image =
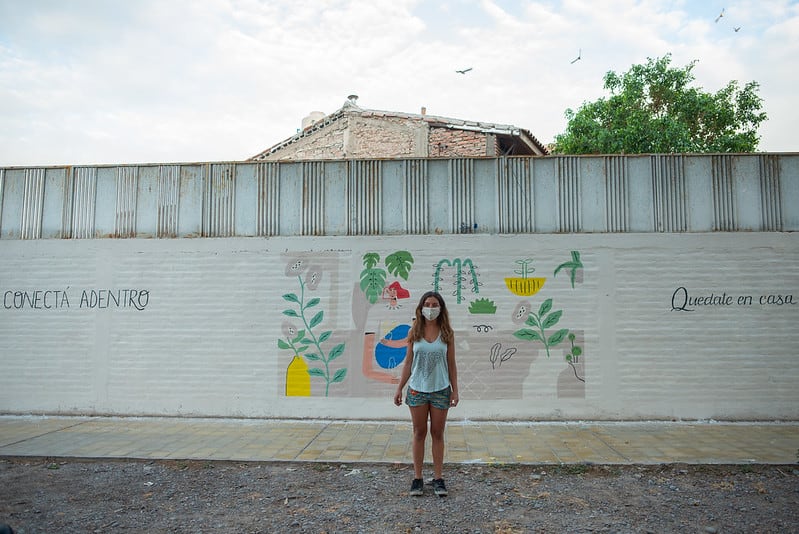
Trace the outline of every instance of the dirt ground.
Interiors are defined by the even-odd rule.
[[[408,496],[412,472],[410,465],[364,464],[203,462],[191,461],[100,461],[33,458],[1,458],[0,463],[0,523],[8,523],[17,533],[99,532],[234,532],[238,533],[295,532],[322,533],[343,532],[386,533],[441,532],[486,533],[548,532],[694,532],[715,533],[799,532],[799,466],[714,466],[698,465],[621,466],[565,465],[561,466],[447,465],[445,471],[450,496],[437,498],[428,483],[423,497]]]

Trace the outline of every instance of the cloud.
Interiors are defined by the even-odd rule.
[[[417,113],[423,105],[431,114],[524,126],[545,143],[565,129],[564,111],[603,95],[602,80],[606,71],[624,72],[633,64],[671,52],[674,66],[696,60],[697,83],[706,89],[716,91],[732,79],[759,81],[770,121],[763,127],[763,150],[794,150],[792,130],[799,117],[793,104],[797,73],[787,67],[799,51],[799,15],[796,2],[740,0],[727,6],[724,18],[714,23],[722,2],[631,0],[577,0],[516,2],[508,0],[453,0],[437,3],[408,0],[297,0],[233,0],[108,2],[101,0],[68,1],[0,2],[0,165],[117,163],[236,160],[246,158],[292,135],[310,111],[334,112],[351,92],[359,95],[362,107]],[[466,76],[454,72],[463,67],[474,67]],[[571,65],[579,49],[583,59]]]

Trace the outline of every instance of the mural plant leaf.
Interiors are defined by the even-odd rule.
[[[455,290],[452,294],[456,297],[456,304],[462,303],[463,283],[467,281],[464,271],[464,266],[467,270],[467,273],[470,275],[472,284],[471,289],[474,294],[479,293],[479,284],[477,271],[470,258],[463,259],[457,258],[451,261],[445,258],[440,260],[436,266],[434,277],[433,290],[440,293],[441,277],[442,270],[446,267],[454,267],[456,271],[453,279],[455,286]]]
[[[539,333],[533,330],[529,329],[521,329],[515,332],[514,331],[514,336],[520,339],[531,341],[543,341]]]
[[[317,326],[322,322],[324,316],[324,312],[323,311],[319,311],[311,320],[309,324],[309,328],[312,329]]]
[[[366,268],[361,273],[361,278],[360,287],[366,296],[370,303],[374,304],[382,294],[383,289],[385,286],[387,272],[384,269]]]
[[[492,300],[485,298],[480,298],[472,302],[469,307],[469,312],[473,314],[495,314],[497,309],[495,304]]]
[[[544,301],[539,309],[538,317],[543,317],[552,307],[552,300],[551,298]]]
[[[407,251],[398,251],[387,256],[385,261],[388,271],[393,275],[407,280],[414,261],[412,255]]]
[[[284,300],[295,303],[299,303],[299,299],[296,294],[290,293],[288,294],[284,294],[283,297]]]
[[[551,328],[553,326],[557,323],[562,315],[562,310],[558,310],[548,315],[545,319],[542,325],[542,328],[545,329]]]
[[[381,257],[376,253],[372,252],[364,255],[362,259],[364,268],[360,275],[360,288],[371,304],[375,304],[379,298],[383,295],[383,291],[386,285],[387,274],[386,270],[377,267]],[[385,261],[388,272],[395,276],[407,280],[414,261],[412,255],[407,251],[398,251],[387,256]]]
[[[580,255],[579,251],[571,251],[572,260],[568,262],[565,262],[557,267],[554,272],[553,277],[557,276],[558,273],[563,269],[568,269],[570,277],[571,287],[574,288],[575,278],[577,270],[583,268],[583,265],[580,259]]]
[[[345,345],[343,344],[339,344],[334,347],[330,352],[328,357],[328,361],[331,361],[339,357],[343,353]]]
[[[297,343],[301,341],[305,336],[305,330],[299,330],[297,334],[293,340],[292,339],[292,343]]]
[[[547,335],[546,330],[556,325],[559,321],[562,315],[562,310],[557,310],[550,313],[552,309],[552,300],[551,298],[544,301],[539,308],[538,314],[531,312],[525,322],[527,326],[535,327],[535,329],[523,328],[513,333],[515,337],[528,341],[539,341],[544,344],[548,359],[550,356],[550,349],[563,341],[569,333],[569,329],[561,329],[550,335]]]
[[[567,329],[560,329],[555,334],[551,335],[547,341],[548,346],[553,346],[558,344],[563,341],[563,340],[567,335],[570,331]]]
[[[328,341],[334,333],[330,330],[324,331],[317,335],[314,331],[324,320],[324,310],[317,311],[310,319],[306,314],[309,309],[319,305],[321,300],[315,297],[306,300],[306,290],[313,290],[315,286],[305,282],[300,274],[297,278],[300,286],[300,294],[288,293],[283,295],[283,299],[296,305],[297,309],[290,308],[282,311],[283,315],[300,319],[305,327],[296,331],[292,338],[278,339],[278,348],[284,350],[292,350],[295,357],[301,355],[309,362],[321,362],[323,367],[308,368],[307,373],[312,377],[318,377],[325,380],[325,396],[329,396],[329,388],[331,383],[341,382],[346,376],[346,367],[333,371],[330,367],[330,362],[340,356],[344,352],[345,344],[338,344],[326,354],[322,344]],[[293,325],[283,332],[293,332]],[[314,347],[314,352],[305,353],[310,347]],[[303,343],[299,347],[297,343]]]
[[[363,257],[363,265],[368,269],[372,269],[379,263],[380,257],[377,253],[366,253]]]

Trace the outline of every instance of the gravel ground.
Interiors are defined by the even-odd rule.
[[[345,532],[461,532],[465,533],[570,532],[695,532],[714,533],[799,532],[799,466],[717,466],[697,465],[619,466],[573,465],[554,466],[484,465],[446,465],[445,474],[450,496],[436,497],[427,483],[424,497],[408,496],[412,472],[410,465],[364,464],[74,460],[35,458],[0,458],[0,523],[9,523],[17,533],[98,532],[297,532],[320,533]]]

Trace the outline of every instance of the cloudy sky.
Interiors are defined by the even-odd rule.
[[[0,0],[0,166],[215,161],[243,160],[295,134],[303,118],[313,111],[334,112],[354,93],[363,108],[418,113],[423,105],[429,114],[524,127],[546,144],[565,129],[564,111],[603,96],[603,75],[608,71],[625,72],[630,66],[671,52],[675,67],[697,60],[695,85],[713,93],[732,80],[758,82],[769,120],[761,127],[760,151],[799,151],[794,130],[799,123],[799,0],[442,0]],[[467,75],[454,72],[469,67]]]

